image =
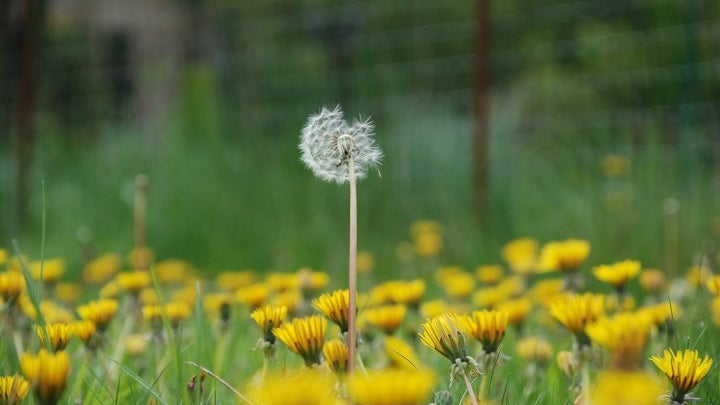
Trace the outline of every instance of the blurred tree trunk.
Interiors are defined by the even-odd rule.
[[[475,56],[474,61],[475,65],[474,88],[474,122],[472,150],[473,192],[473,201],[477,218],[482,226],[487,225],[488,219],[487,210],[488,206],[489,176],[488,164],[490,88],[490,9],[489,0],[477,0],[476,9]]]
[[[27,179],[30,166],[35,135],[34,130],[34,116],[36,100],[37,78],[36,63],[40,47],[39,43],[41,38],[46,5],[46,0],[20,0],[17,4],[18,13],[16,25],[17,38],[14,59],[18,76],[16,94],[17,104],[15,114],[16,136],[16,186],[16,202],[15,233],[20,233],[26,222],[27,216],[28,190]]]

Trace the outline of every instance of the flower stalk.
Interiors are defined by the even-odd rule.
[[[357,304],[356,300],[357,294],[357,209],[356,186],[356,179],[352,156],[348,159],[349,183],[350,187],[349,228],[349,297],[348,320],[348,374],[352,376],[355,366],[356,340],[356,316]]]

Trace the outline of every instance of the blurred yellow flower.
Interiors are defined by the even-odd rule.
[[[235,293],[235,297],[238,302],[254,309],[261,307],[266,301],[270,294],[270,291],[268,287],[265,283],[258,283],[238,289]]]
[[[610,369],[600,373],[597,377],[594,384],[591,389],[591,393],[590,400],[593,405],[656,405],[659,403],[658,399],[663,393],[663,386],[657,378],[644,372],[636,371],[627,371]]]
[[[70,368],[70,358],[66,351],[60,351],[53,354],[44,349],[40,349],[37,356],[30,355],[26,353],[21,355],[20,362],[23,373],[35,388],[35,392],[40,403],[47,404],[54,404],[58,402],[65,388]]]
[[[541,338],[531,336],[518,340],[516,343],[516,351],[519,357],[526,361],[533,362],[543,365],[546,365],[552,357],[553,353],[552,345],[546,340]]]
[[[478,280],[482,283],[488,285],[494,285],[498,283],[503,277],[504,273],[502,266],[496,265],[483,265],[477,267],[475,273]]]
[[[155,268],[157,275],[158,281],[163,284],[181,283],[191,276],[192,270],[192,265],[185,261],[177,259],[167,259],[156,263]]]
[[[698,266],[691,266],[687,271],[685,279],[694,287],[699,287],[706,283],[707,279],[712,276],[712,272],[710,268],[704,265]]]
[[[310,367],[314,364],[320,364],[320,355],[324,346],[327,327],[327,321],[323,317],[316,315],[302,318],[296,318],[291,322],[287,322],[278,327],[273,330],[274,335],[287,346],[292,351],[302,357],[306,366]]]
[[[82,320],[80,321],[75,321],[69,324],[73,335],[77,336],[83,343],[88,343],[95,334],[97,330],[96,324],[88,320]]]
[[[603,174],[608,177],[620,177],[626,175],[630,172],[631,166],[631,161],[626,157],[622,155],[614,154],[608,154],[603,156],[600,162],[600,164]]]
[[[272,331],[275,328],[281,325],[285,321],[287,314],[287,306],[278,307],[264,306],[264,307],[255,309],[250,316],[260,328],[263,334],[263,339],[272,345],[275,341],[275,337]]]
[[[320,290],[329,284],[329,276],[327,273],[320,271],[314,271],[309,268],[301,268],[296,273],[300,290],[307,296]]]
[[[507,262],[511,270],[516,273],[522,275],[527,275],[532,274],[536,270],[538,258],[538,250],[539,250],[537,241],[531,238],[520,238],[509,242],[503,247],[502,254],[503,259]]]
[[[636,277],[640,273],[641,267],[640,261],[626,260],[624,261],[615,263],[611,265],[602,265],[595,267],[592,271],[597,279],[612,285],[617,290],[622,291],[629,281]]]
[[[139,297],[140,303],[144,305],[155,305],[159,304],[159,298],[157,293],[154,288],[145,288],[140,292]]]
[[[76,303],[79,299],[81,294],[81,287],[77,283],[65,282],[63,283],[59,283],[53,287],[53,291],[55,296],[59,300],[67,304],[72,304]]]
[[[659,293],[664,291],[666,286],[666,281],[664,273],[660,270],[654,269],[644,269],[640,274],[639,278],[639,282],[642,287],[646,292],[651,293]]]
[[[0,296],[5,303],[15,303],[20,295],[25,291],[26,283],[23,274],[13,271],[7,271],[0,274]]]
[[[590,252],[590,243],[584,240],[572,239],[556,242],[549,242],[543,246],[540,254],[539,263],[540,269],[547,271],[573,271],[579,268],[587,258]]]
[[[40,303],[40,309],[46,323],[64,322],[68,322],[72,321],[74,317],[72,313],[52,300],[42,300]],[[18,303],[22,312],[29,318],[33,320],[37,320],[37,312],[35,307],[30,298],[27,294],[23,294],[18,298]]]
[[[507,313],[508,315],[508,323],[511,325],[521,325],[526,319],[532,308],[532,301],[526,297],[516,299],[504,302],[496,307],[496,311]]]
[[[116,281],[119,287],[124,291],[130,292],[135,294],[139,294],[144,289],[150,285],[152,281],[151,274],[147,271],[133,271],[131,272],[127,272],[119,273],[116,277]]]
[[[249,286],[254,283],[256,278],[253,270],[247,269],[246,270],[236,271],[228,271],[220,273],[216,278],[216,285],[221,289],[227,291],[234,291]]]
[[[122,261],[119,255],[111,253],[109,253],[98,257],[86,264],[82,273],[82,277],[85,282],[89,284],[100,284],[107,281],[119,271],[122,265]]]
[[[387,305],[368,309],[361,313],[361,317],[368,322],[384,332],[386,334],[390,335],[394,333],[404,320],[407,312],[407,309],[405,305],[398,304],[396,305]]]
[[[608,317],[604,317],[586,326],[585,331],[589,338],[600,346],[608,349],[611,354],[611,363],[614,368],[628,370],[639,369],[647,342],[654,327],[651,316],[645,312],[627,312]]]
[[[134,357],[138,357],[144,354],[149,343],[148,339],[145,335],[136,333],[134,334],[129,334],[124,337],[123,343],[125,351],[129,356]]]
[[[481,311],[474,311],[469,319],[470,331],[473,336],[482,344],[482,350],[486,353],[493,353],[497,351],[498,347],[504,336],[508,325],[508,314],[504,312],[483,310]]]
[[[442,314],[428,320],[422,324],[422,331],[419,335],[422,343],[450,360],[454,364],[458,360],[462,362],[467,359],[470,342],[469,338],[472,328],[468,317],[454,314]]]
[[[476,306],[482,308],[488,309],[492,309],[498,306],[502,302],[508,299],[509,295],[504,291],[497,287],[487,287],[475,291],[472,296],[472,303]]]
[[[561,325],[574,334],[580,346],[589,345],[590,342],[585,332],[586,326],[600,318],[604,314],[605,306],[605,297],[601,295],[596,295],[589,293],[583,294],[570,294],[556,300],[550,305],[549,310],[551,316],[558,321]]]
[[[435,233],[423,233],[414,238],[414,247],[417,255],[424,258],[433,257],[439,255],[443,248],[442,235]]]
[[[439,299],[427,301],[422,303],[420,307],[420,313],[422,317],[427,318],[433,318],[437,316],[441,315],[445,313],[452,312],[450,307],[444,300]]]
[[[326,343],[323,349],[323,355],[329,368],[336,373],[343,373],[347,372],[348,362],[348,348],[341,340],[336,338]]]
[[[65,271],[65,263],[63,259],[59,258],[55,258],[53,259],[47,259],[42,262],[38,261],[30,262],[29,271],[33,279],[40,280],[42,274],[42,280],[46,282],[53,282],[59,279]]]
[[[13,405],[20,404],[27,395],[31,387],[30,383],[22,377],[17,375],[11,376],[0,376],[0,404],[7,405]]]
[[[637,311],[642,312],[646,312],[650,317],[655,326],[661,326],[672,317],[674,319],[678,319],[681,315],[681,309],[678,304],[671,302],[664,302],[661,303],[641,308]]]
[[[267,276],[266,281],[268,288],[272,291],[277,293],[281,293],[285,291],[292,290],[299,288],[299,279],[297,275],[292,273],[272,273]]]
[[[708,276],[706,280],[706,285],[709,291],[716,297],[720,296],[720,275],[711,275],[713,276]]]
[[[116,313],[118,308],[118,301],[113,299],[101,299],[96,301],[92,301],[84,305],[77,307],[77,313],[82,319],[90,321],[95,324],[99,331],[104,331],[108,323]]]
[[[341,328],[341,333],[344,333],[348,331],[349,298],[349,293],[347,289],[342,290],[337,290],[331,293],[326,293],[312,301],[312,305],[318,310],[330,319],[330,320]]]
[[[274,306],[284,306],[288,308],[288,314],[295,314],[303,302],[303,298],[301,292],[297,290],[289,290],[282,293],[276,295],[272,298],[271,303]]]
[[[409,369],[413,370],[419,367],[420,363],[412,347],[405,340],[392,336],[386,336],[384,339],[384,347],[385,353],[389,360],[391,366],[396,368]]]
[[[366,251],[361,251],[357,253],[357,269],[360,274],[371,273],[375,267],[376,263],[374,255],[370,252]]]
[[[349,382],[349,392],[351,397],[355,402],[365,405],[416,405],[425,404],[432,389],[434,377],[426,372],[404,370],[398,369],[387,369],[389,370],[374,371],[364,375],[358,372]]]
[[[460,301],[468,299],[475,289],[476,282],[474,277],[470,274],[463,271],[458,271],[448,272],[449,268],[440,268],[437,274],[437,280],[447,296],[453,299]]]
[[[269,374],[260,387],[253,387],[247,395],[256,405],[342,405],[346,402],[337,398],[334,391],[334,377],[314,370],[292,370],[282,374]]]
[[[659,369],[663,372],[670,381],[674,388],[670,399],[682,404],[685,400],[685,395],[695,387],[709,372],[714,361],[707,356],[700,358],[698,351],[689,349],[674,351],[671,349],[665,349],[662,357],[658,356],[651,356],[650,361]]]
[[[142,247],[133,249],[128,253],[127,257],[128,263],[132,268],[145,270],[149,268],[150,264],[155,258],[154,252],[147,246]]]
[[[51,323],[44,326],[46,327],[37,326],[36,330],[41,343],[44,347],[46,341],[46,337],[48,338],[51,346],[55,352],[63,350],[67,345],[73,333],[73,329],[71,325],[67,323]]]

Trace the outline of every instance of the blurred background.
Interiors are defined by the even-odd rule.
[[[64,256],[72,274],[92,252],[128,252],[133,246],[133,197],[135,176],[148,174],[147,241],[158,258],[179,257],[211,272],[232,268],[293,270],[306,265],[342,274],[347,261],[347,187],[321,182],[302,166],[296,144],[308,114],[340,104],[348,117],[373,117],[377,142],[386,154],[380,177],[373,173],[359,185],[359,249],[374,253],[378,274],[398,275],[397,244],[408,239],[411,222],[427,218],[444,224],[442,261],[468,266],[500,262],[500,247],[515,237],[533,237],[543,242],[577,236],[592,242],[592,265],[630,258],[673,272],[701,262],[717,260],[716,243],[720,235],[720,2],[701,0],[477,0],[434,1],[208,0],[6,0],[0,7],[0,244],[11,251],[13,238],[31,258],[40,255],[44,190],[48,257]]]

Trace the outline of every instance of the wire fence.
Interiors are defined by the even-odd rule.
[[[41,127],[69,133],[97,133],[110,124],[146,126],[183,111],[178,105],[194,110],[218,109],[234,134],[278,124],[280,115],[294,123],[317,105],[341,103],[354,111],[384,112],[399,102],[441,103],[467,115],[471,112],[474,87],[473,76],[478,63],[490,63],[493,98],[523,92],[522,130],[542,136],[559,130],[637,131],[639,123],[697,129],[710,139],[720,127],[720,6],[714,2],[669,0],[604,1],[595,0],[491,1],[491,60],[476,59],[476,0],[390,2],[378,0],[334,2],[312,1],[128,1],[120,8],[111,1],[85,0],[46,1],[38,21],[23,19],[17,9],[27,1],[7,1],[2,20],[0,91],[2,138],[8,140],[18,122],[21,93],[35,93],[32,108],[34,120]],[[29,87],[24,89],[22,57],[29,50],[34,59]],[[22,32],[28,25],[37,32],[35,43],[22,42]]]

